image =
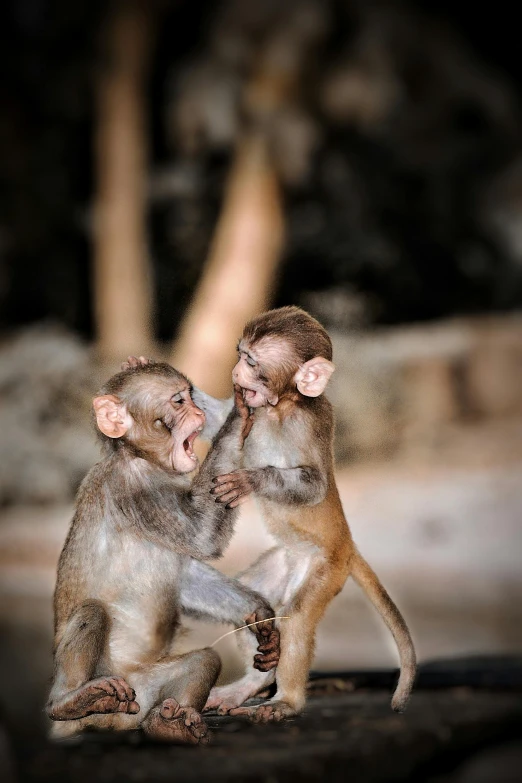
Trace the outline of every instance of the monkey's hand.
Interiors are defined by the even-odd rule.
[[[253,418],[253,411],[245,404],[242,388],[236,384],[234,386],[234,402],[237,413],[242,421],[241,440],[241,447],[242,447],[252,427],[254,419]]]
[[[122,371],[125,371],[129,369],[156,363],[154,359],[141,356],[137,357],[133,356],[129,356],[126,361],[122,363],[121,368]]]
[[[276,667],[279,661],[280,653],[280,635],[278,630],[275,626],[273,620],[263,618],[273,616],[272,608],[267,609],[263,607],[245,619],[246,624],[251,623],[257,623],[256,625],[252,625],[250,629],[256,636],[258,641],[258,648],[259,653],[254,656],[254,668],[264,672],[268,671]]]
[[[253,470],[240,470],[215,477],[211,480],[215,486],[209,492],[215,496],[215,502],[226,505],[227,508],[234,508],[244,502],[250,493],[255,491],[258,482],[256,480],[257,471]]]

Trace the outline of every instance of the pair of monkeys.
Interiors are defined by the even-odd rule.
[[[399,650],[401,673],[392,701],[393,710],[404,710],[414,681],[416,666],[413,644],[405,622],[378,579],[354,546],[335,484],[332,453],[333,411],[323,392],[333,371],[331,340],[321,324],[297,307],[286,307],[264,313],[247,324],[238,346],[238,361],[233,371],[235,403],[211,399],[168,365],[131,360],[124,371],[113,377],[94,401],[97,424],[109,455],[91,470],[79,491],[76,513],[60,559],[55,597],[55,672],[48,708],[56,736],[66,736],[86,728],[142,729],[154,739],[195,744],[208,742],[208,731],[201,714],[204,707],[262,722],[293,716],[303,709],[309,669],[312,661],[316,627],[327,606],[351,574],[368,595],[393,634]],[[176,656],[174,646],[181,613],[209,620],[254,625],[237,633],[248,670],[242,679],[224,687],[214,687],[220,668],[219,656],[210,648]],[[201,561],[219,556],[232,536],[237,507],[252,493],[258,498],[266,524],[278,543],[233,581]],[[213,439],[213,446],[191,484],[187,477],[197,462],[192,446],[199,433]],[[277,693],[260,706],[243,706],[244,702],[273,683],[277,675]],[[278,629],[270,617],[285,615]]]

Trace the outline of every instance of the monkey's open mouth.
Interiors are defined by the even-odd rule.
[[[252,408],[258,407],[262,406],[266,404],[266,399],[260,391],[253,389],[242,387],[243,397],[245,404]]]
[[[204,427],[200,427],[192,433],[183,441],[183,447],[188,457],[197,463],[197,457],[193,450],[193,444],[196,438]]]
[[[247,404],[255,400],[258,393],[256,390],[249,389],[247,388],[243,388],[243,396],[244,400]]]

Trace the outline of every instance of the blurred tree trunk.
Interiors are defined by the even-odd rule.
[[[276,161],[273,153],[274,129],[286,108],[295,104],[299,91],[299,83],[308,53],[323,34],[322,16],[306,13],[305,22],[293,6],[285,23],[274,27],[259,42],[252,74],[243,89],[242,108],[244,123],[210,254],[192,305],[185,319],[172,355],[173,363],[208,392],[217,396],[227,396],[231,390],[230,371],[235,361],[235,348],[246,321],[269,306],[284,239],[284,217]]]
[[[130,2],[116,2],[109,13],[104,34],[105,56],[97,87],[97,121],[95,149],[96,183],[94,247],[94,281],[95,315],[98,346],[102,358],[108,361],[119,361],[128,354],[148,352],[153,340],[151,283],[146,234],[146,205],[147,147],[145,86],[156,18],[155,3]]]
[[[246,134],[240,143],[230,175],[224,199],[224,204],[203,276],[181,330],[172,357],[173,364],[188,375],[193,381],[215,396],[228,396],[231,391],[230,372],[235,361],[235,348],[246,321],[269,305],[275,272],[282,248],[284,228],[280,196],[275,174],[269,159],[264,138],[261,134],[253,131]]]

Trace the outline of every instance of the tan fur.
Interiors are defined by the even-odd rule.
[[[230,474],[224,487],[230,491],[234,484],[254,492],[268,529],[278,544],[238,577],[246,584],[263,592],[272,603],[277,613],[291,618],[281,623],[281,655],[276,675],[277,692],[273,700],[259,708],[242,708],[241,703],[270,684],[274,675],[247,674],[238,683],[212,690],[207,706],[233,714],[246,715],[254,720],[279,720],[303,709],[309,669],[313,659],[316,627],[330,601],[339,593],[350,573],[366,593],[390,629],[398,646],[401,663],[401,676],[391,704],[396,711],[404,709],[414,681],[416,665],[414,648],[405,622],[375,574],[356,549],[344,514],[335,482],[332,450],[333,420],[331,406],[324,396],[305,397],[296,390],[295,368],[310,362],[316,368],[325,358],[331,373],[331,344],[327,334],[317,321],[298,308],[282,308],[261,315],[246,326],[239,348],[239,360],[233,372],[234,381],[247,389],[256,389],[254,424],[244,448],[243,469],[235,478]],[[263,387],[259,376],[275,363],[274,348],[284,340],[283,362]],[[246,656],[251,646],[244,635],[240,643]],[[274,406],[268,401],[277,386],[278,401]],[[264,353],[273,339],[268,363]],[[244,360],[247,355],[257,361],[255,366]]]

